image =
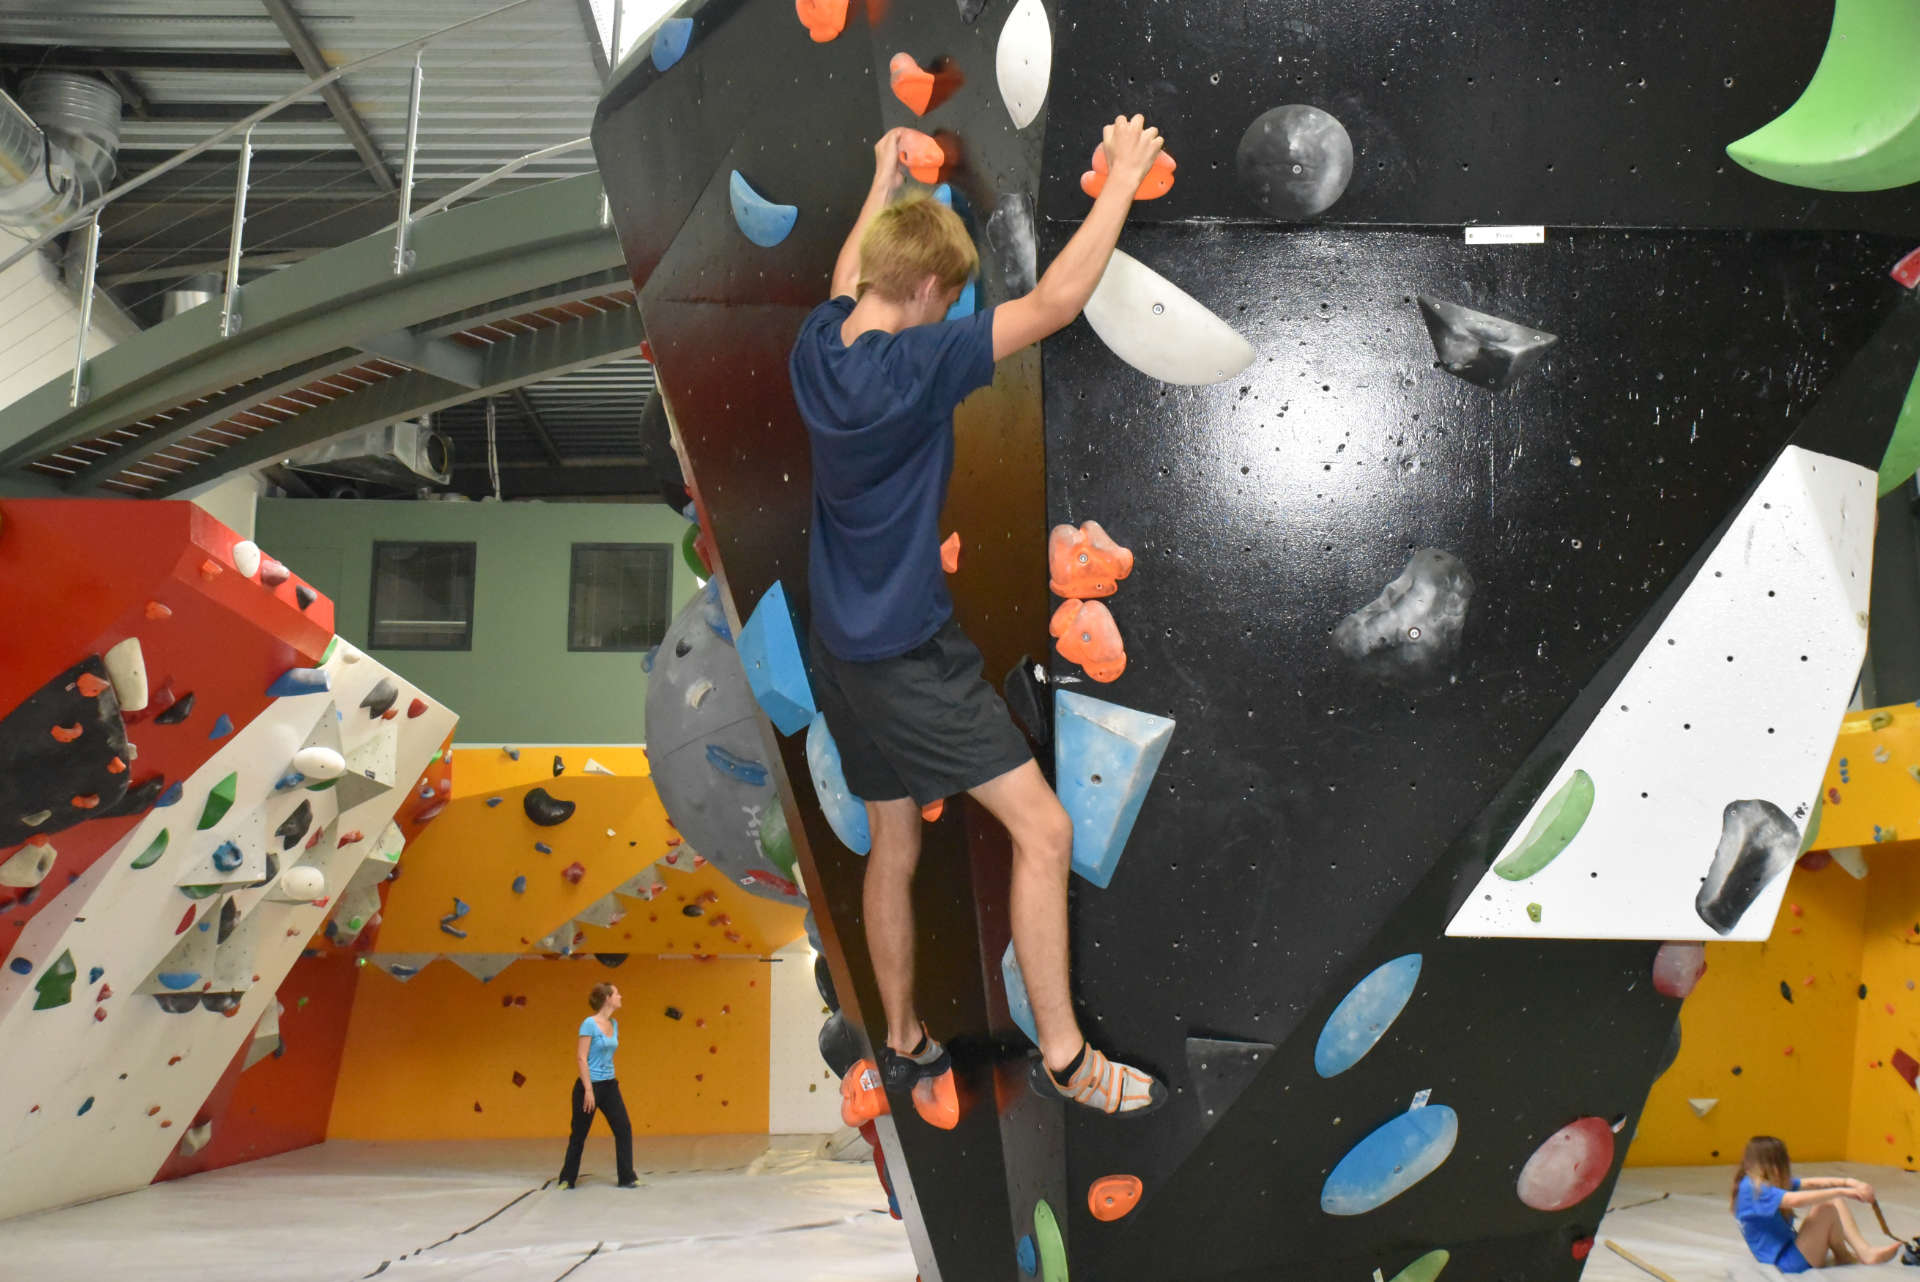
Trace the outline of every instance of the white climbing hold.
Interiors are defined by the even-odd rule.
[[[235,567],[242,576],[250,579],[256,576],[261,567],[262,555],[260,548],[253,542],[244,540],[235,544],[232,550],[232,556]]]
[[[583,767],[584,773],[613,777],[616,773],[589,756]]]
[[[311,745],[296,752],[292,760],[293,769],[313,780],[325,780],[338,778],[346,771],[345,757],[337,750],[325,745]]]
[[[715,687],[711,680],[701,678],[690,684],[686,691],[685,697],[689,707],[698,710],[707,697],[713,693]]]
[[[0,864],[0,885],[15,887],[32,887],[40,885],[51,871],[57,856],[57,850],[49,843],[24,845],[20,850]]]
[[[303,864],[288,866],[281,874],[273,890],[267,897],[277,902],[288,903],[308,903],[326,896],[326,877],[319,868]]]
[[[1002,29],[996,52],[996,71],[999,88],[1016,129],[1024,129],[1036,119],[1045,104],[1050,84],[1052,45],[1050,21],[1040,0],[1019,0]]]
[[[617,836],[616,832],[613,828],[609,828],[605,830],[607,838],[613,838]]]
[[[184,1156],[191,1156],[206,1146],[211,1140],[212,1122],[208,1121],[189,1128],[185,1131],[180,1142],[179,1151]]]
[[[1216,383],[1239,374],[1253,362],[1256,353],[1248,341],[1206,307],[1129,254],[1115,250],[1084,310],[1086,319],[1106,346],[1129,365],[1162,382],[1192,386]]]
[[[1855,879],[1862,879],[1869,873],[1868,865],[1862,849],[1857,847],[1836,848],[1830,851],[1834,862]]]
[[[1704,1118],[1714,1109],[1718,1102],[1717,1098],[1688,1098],[1688,1104],[1697,1117]]]
[[[135,712],[143,710],[149,702],[149,683],[142,649],[138,637],[128,637],[109,649],[103,658],[121,712]]]
[[[52,815],[51,810],[44,809],[21,817],[21,822],[25,827],[35,828],[46,822]]]

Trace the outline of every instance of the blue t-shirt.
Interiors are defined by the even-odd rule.
[[[1789,1247],[1795,1246],[1796,1236],[1791,1218],[1781,1214],[1781,1204],[1787,1190],[1770,1184],[1756,1186],[1750,1177],[1743,1177],[1739,1184],[1735,1211],[1744,1238],[1755,1258],[1764,1264],[1776,1264]],[[1802,1182],[1796,1178],[1791,1181],[1791,1190],[1798,1191]]]
[[[611,1080],[616,1076],[613,1064],[613,1056],[619,1045],[619,1029],[617,1019],[610,1019],[612,1034],[603,1033],[594,1015],[583,1020],[579,1030],[579,1036],[591,1038],[588,1055],[588,1067],[590,1080],[597,1082]]]
[[[856,301],[841,295],[808,315],[789,359],[790,374],[798,407],[809,431],[814,478],[809,567],[813,627],[832,654],[849,661],[871,661],[897,656],[930,639],[951,616],[952,606],[940,560],[939,519],[954,461],[952,413],[968,395],[993,381],[992,308],[955,320],[909,328],[896,334],[870,330],[845,345],[840,332]]]

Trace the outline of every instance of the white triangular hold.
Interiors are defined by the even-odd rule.
[[[610,894],[586,908],[576,913],[577,921],[601,927],[611,927],[624,916],[625,912],[616,895]]]
[[[1714,1109],[1718,1102],[1717,1098],[1688,1098],[1688,1104],[1697,1117],[1704,1118]]]
[[[1834,862],[1855,879],[1863,879],[1868,874],[1869,868],[1862,847],[1833,848],[1830,853]]]
[[[278,1022],[284,1009],[279,1001],[275,1000],[269,1002],[256,1025],[243,1062],[243,1071],[276,1052],[283,1045]]]
[[[616,773],[593,758],[589,757],[582,768],[584,773],[613,777]]]

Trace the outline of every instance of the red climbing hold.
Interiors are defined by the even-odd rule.
[[[200,574],[203,579],[210,582],[218,578],[223,571],[223,567],[211,559],[203,560],[200,569]]]
[[[1920,248],[1917,248],[1901,260],[1892,270],[1892,278],[1908,289],[1920,289]]]
[[[1097,522],[1086,521],[1078,528],[1065,524],[1054,527],[1049,536],[1048,555],[1051,592],[1058,596],[1083,600],[1111,596],[1117,591],[1117,581],[1129,576],[1135,557],[1130,550],[1116,543]]]
[[[362,833],[358,830],[350,830],[339,838],[337,848],[343,848],[348,845],[356,843],[364,839]]]
[[[423,699],[416,697],[410,703],[406,714],[409,719],[417,718],[426,712],[429,706]]]
[[[71,800],[71,805],[77,809],[89,810],[97,808],[100,803],[100,798],[96,794],[76,795]]]
[[[1149,172],[1136,190],[1134,200],[1150,200],[1165,194],[1173,186],[1176,161],[1163,150],[1157,155]],[[1091,170],[1083,173],[1081,180],[1082,191],[1092,198],[1098,198],[1104,189],[1109,172],[1105,146],[1101,144],[1094,149]]]
[[[583,880],[586,872],[584,865],[576,861],[563,869],[561,875],[572,884],[577,885]]]
[[[96,1022],[103,1022],[108,1016],[104,1007],[96,1007],[93,1017]]]
[[[196,906],[189,904],[185,913],[174,933],[178,935],[182,934],[187,930],[194,920]]]
[[[1134,1209],[1142,1195],[1143,1185],[1137,1177],[1125,1174],[1103,1176],[1093,1182],[1089,1189],[1088,1200],[1090,1212],[1098,1221],[1109,1222],[1122,1218]]]
[[[163,621],[171,617],[172,613],[171,609],[158,601],[148,601],[145,607],[144,614],[149,621]]]
[[[807,29],[812,39],[818,43],[830,42],[840,35],[845,26],[849,0],[796,0],[795,5],[798,18]]]
[[[1812,872],[1819,871],[1831,865],[1833,861],[1831,853],[1826,850],[1815,850],[1801,856],[1797,865],[1804,870]]]
[[[1582,1236],[1573,1241],[1570,1248],[1572,1258],[1576,1261],[1584,1261],[1590,1254],[1594,1244],[1594,1239],[1590,1236]]]
[[[94,698],[110,687],[111,682],[95,677],[90,673],[82,672],[76,680],[76,688],[83,697]]]
[[[944,572],[948,574],[958,573],[961,548],[961,540],[957,531],[950,534],[941,546],[941,559]]]
[[[1082,667],[1091,679],[1104,683],[1115,681],[1125,670],[1126,658],[1123,643],[1112,615],[1101,602],[1069,599],[1062,604],[1052,617],[1049,630],[1057,639],[1057,647],[1063,658]]]

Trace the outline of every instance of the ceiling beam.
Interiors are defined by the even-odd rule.
[[[326,85],[320,91],[322,99],[383,192],[395,192],[399,187],[366,127],[337,81]],[[308,76],[317,79],[332,71],[289,0],[260,0]]]
[[[511,396],[531,430],[538,440],[550,463],[557,466],[562,464],[563,458],[542,418],[532,403],[524,387],[517,387],[512,390]]]
[[[146,121],[154,119],[152,106],[138,86],[125,73],[113,70],[104,70],[102,76],[121,98],[126,107],[136,120]]]
[[[144,102],[135,114],[143,121],[168,123],[225,125],[244,119],[258,108],[253,103],[225,103],[182,101],[163,103]],[[282,108],[263,124],[263,128],[281,124],[305,124],[326,123],[334,118],[326,102],[295,102]],[[105,72],[106,77],[118,87],[126,78],[119,73]]]
[[[431,374],[456,385],[470,388],[479,387],[483,372],[483,349],[469,347],[445,338],[428,338],[405,329],[357,340],[356,346],[369,353],[422,372]]]
[[[82,49],[12,44],[0,47],[0,65],[33,70],[98,71],[136,71],[159,70],[210,72],[228,71],[251,72],[285,72],[297,76],[305,74],[300,61],[291,51],[83,49]]]
[[[208,273],[225,273],[227,261],[224,257],[139,270],[134,270],[99,276],[98,284],[110,288],[151,281],[182,279]],[[241,274],[300,261],[314,254],[323,252],[333,246],[315,246],[290,248],[244,257],[240,265]],[[165,249],[130,248],[111,252],[113,257],[155,257],[163,260],[178,254],[179,250]]]

